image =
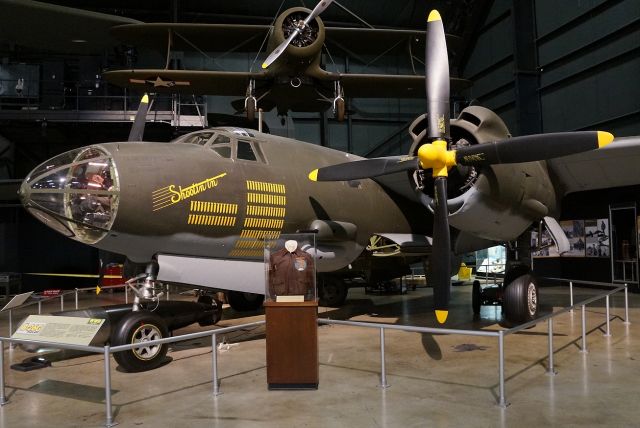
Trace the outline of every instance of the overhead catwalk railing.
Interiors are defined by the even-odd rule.
[[[548,375],[555,375],[556,371],[554,366],[553,319],[576,308],[581,307],[582,332],[580,352],[587,353],[586,306],[597,301],[604,299],[606,303],[606,336],[610,334],[609,322],[611,318],[609,308],[610,296],[624,290],[625,323],[629,323],[627,285],[620,286],[598,283],[615,287],[610,290],[588,298],[559,310],[512,328],[498,331],[468,330],[394,325],[375,323],[322,319],[318,319],[319,324],[331,324],[376,329],[380,330],[380,356],[381,366],[379,387],[384,388],[390,387],[387,381],[385,355],[385,330],[397,330],[409,332],[438,334],[443,335],[459,335],[493,337],[498,339],[499,348],[498,361],[499,391],[498,406],[505,408],[509,405],[506,398],[505,387],[505,337],[529,328],[547,320],[548,350],[548,362],[546,371]],[[10,402],[5,392],[4,355],[4,343],[46,346],[51,348],[68,349],[91,353],[102,354],[104,358],[104,375],[106,418],[105,426],[110,427],[117,425],[113,417],[111,399],[111,377],[110,354],[138,348],[178,342],[211,336],[212,344],[212,390],[214,398],[221,394],[218,374],[217,339],[219,335],[242,329],[253,328],[264,325],[264,320],[240,325],[148,341],[143,344],[130,344],[111,347],[107,344],[103,347],[74,345],[32,340],[15,339],[7,337],[0,337],[0,398],[0,407]]]

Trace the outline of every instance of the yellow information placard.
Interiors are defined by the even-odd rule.
[[[37,340],[64,344],[85,345],[89,345],[96,334],[105,321],[104,319],[86,318],[61,316],[43,315],[29,315],[20,325],[11,337],[16,339]]]

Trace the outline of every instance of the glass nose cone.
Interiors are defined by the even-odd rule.
[[[90,146],[64,153],[53,158],[36,167],[23,182],[19,191],[19,195],[25,208],[39,220],[61,233],[84,243],[93,244],[99,241],[107,234],[114,222],[119,200],[119,182],[116,166],[110,154],[101,146]]]

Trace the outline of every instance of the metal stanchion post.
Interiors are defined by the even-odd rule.
[[[42,312],[42,302],[40,301],[38,301],[38,314],[41,314]]]
[[[503,408],[505,408],[510,404],[506,402],[505,389],[505,384],[504,361],[504,331],[500,330],[498,338],[499,344],[499,401],[498,405]]]
[[[585,305],[581,305],[582,325],[582,347],[580,352],[585,353],[587,353],[586,340],[586,314]]]
[[[610,305],[609,301],[610,301],[609,297],[611,296],[607,295],[605,299],[606,301],[606,332],[603,337],[609,337],[611,336],[610,329]]]
[[[9,332],[8,336],[10,337],[12,335],[13,331],[13,326],[12,313],[12,309],[10,309],[9,312]]]
[[[384,389],[389,387],[386,377],[385,351],[385,333],[384,328],[380,328],[380,348],[381,368],[380,383],[379,387]]]
[[[111,427],[118,424],[113,419],[112,413],[111,392],[110,360],[110,346],[105,344],[104,349],[104,365],[105,387],[105,393],[106,415],[106,420],[105,427]]]
[[[63,311],[64,311],[64,293],[60,294],[60,310]]]
[[[128,286],[125,286],[125,303],[128,304]]]
[[[558,373],[556,371],[554,368],[554,362],[553,339],[553,318],[548,318],[548,339],[549,353],[548,362],[547,375],[554,376]]]
[[[628,303],[628,287],[626,283],[624,284],[625,306],[625,319],[624,324],[630,324],[629,318]]]
[[[213,388],[213,395],[216,396],[220,395],[219,389],[219,385],[217,369],[217,337],[214,332],[212,335],[212,366]]]
[[[79,294],[78,288],[75,288],[75,309],[77,310],[79,308],[78,297],[78,292]]]
[[[0,340],[0,407],[8,403],[5,393],[5,389],[4,368],[4,341]]]
[[[571,307],[570,312],[573,312],[574,299],[573,298],[573,282],[571,281],[569,282],[570,294],[570,305]]]

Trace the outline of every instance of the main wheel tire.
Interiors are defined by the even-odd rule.
[[[124,316],[117,325],[111,341],[113,346],[128,344],[139,343],[169,337],[169,331],[163,319],[157,315],[148,311],[134,311]],[[114,353],[114,358],[122,369],[127,372],[138,372],[155,369],[164,363],[168,348],[167,344],[155,345],[124,351]]]
[[[330,307],[342,306],[346,300],[348,292],[348,288],[342,283],[342,281],[336,278],[322,278],[319,288],[319,304],[322,306],[332,306]]]
[[[335,116],[336,114],[336,119],[340,122],[344,121],[345,117],[345,100],[342,98],[338,98],[336,101],[336,109]]]
[[[241,312],[246,311],[255,311],[262,307],[264,299],[264,295],[243,292],[233,291],[228,291],[226,295],[227,301],[233,310]]]
[[[476,280],[474,280],[472,284],[472,308],[474,315],[478,315],[480,313],[481,307],[481,290],[480,281]]]
[[[535,319],[538,313],[538,282],[536,277],[531,273],[527,273],[516,278],[509,283],[505,282],[506,286],[503,296],[503,303],[504,313],[507,320],[512,323],[524,323]]]
[[[252,97],[247,100],[246,106],[246,110],[247,120],[250,121],[254,121],[255,117],[256,107],[255,99]]]

